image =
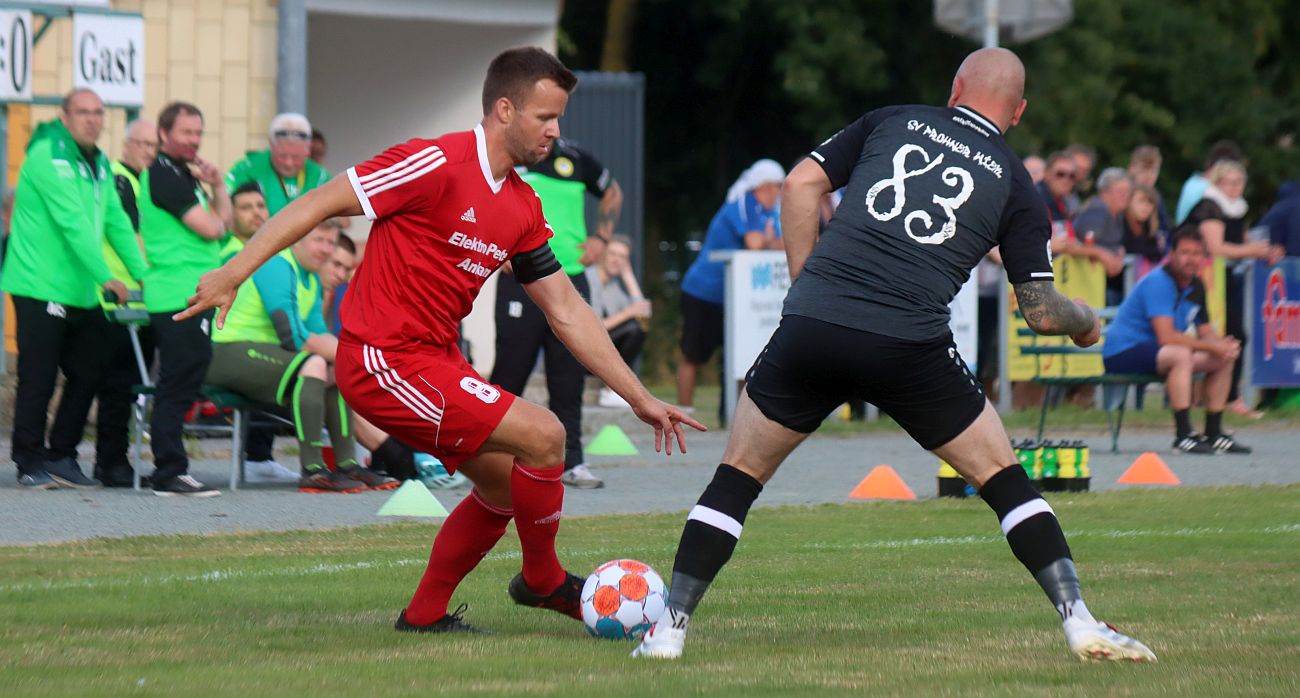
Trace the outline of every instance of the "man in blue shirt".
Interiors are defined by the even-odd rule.
[[[777,205],[785,172],[781,165],[771,159],[763,159],[756,162],[741,175],[729,190],[726,202],[712,219],[698,257],[685,274],[682,283],[682,336],[680,345],[683,356],[677,372],[677,403],[684,407],[692,407],[699,366],[707,362],[724,340],[725,263],[709,260],[710,252],[732,250],[783,249]]]
[[[1157,270],[1144,277],[1122,303],[1106,335],[1103,357],[1106,372],[1114,374],[1157,374],[1164,376],[1176,424],[1175,451],[1187,453],[1251,453],[1250,449],[1222,431],[1222,413],[1227,401],[1233,367],[1241,352],[1240,342],[1236,338],[1219,336],[1210,323],[1206,310],[1205,289],[1198,275],[1207,254],[1205,242],[1197,230],[1185,227],[1174,235],[1169,260]],[[1189,417],[1194,373],[1205,373],[1206,426],[1204,435],[1192,431]],[[1194,327],[1195,336],[1188,332]]]

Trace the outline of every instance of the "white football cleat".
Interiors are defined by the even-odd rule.
[[[1114,661],[1157,662],[1157,657],[1146,645],[1115,630],[1112,626],[1103,623],[1086,621],[1076,617],[1071,617],[1064,622],[1063,627],[1071,653],[1082,661]]]
[[[668,609],[664,615],[643,637],[641,644],[630,654],[631,658],[648,657],[662,659],[675,659],[681,657],[690,616],[683,614],[679,615]]]

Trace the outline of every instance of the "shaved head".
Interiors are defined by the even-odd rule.
[[[1023,99],[1025,76],[1024,65],[1014,53],[1004,48],[983,48],[970,53],[960,66],[954,78],[949,106],[967,106],[994,121],[1003,131],[1018,122],[1024,107]]]

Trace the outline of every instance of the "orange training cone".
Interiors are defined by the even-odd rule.
[[[1179,485],[1180,481],[1173,472],[1155,452],[1144,452],[1135,461],[1121,476],[1118,481],[1119,484],[1139,485]]]
[[[916,495],[893,469],[887,465],[878,465],[850,492],[849,499],[856,499],[916,500]]]

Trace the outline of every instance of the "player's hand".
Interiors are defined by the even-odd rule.
[[[1075,345],[1081,348],[1089,347],[1097,343],[1101,337],[1101,330],[1099,318],[1093,309],[1084,300],[1075,298],[1074,302],[1086,310],[1089,314],[1092,320],[1090,329],[1083,333],[1079,334],[1071,335],[1071,339]]]
[[[112,294],[116,300],[115,302],[120,305],[127,303],[129,295],[129,292],[124,282],[114,279],[104,283],[103,288],[106,294]]]
[[[634,403],[629,401],[637,417],[654,428],[655,434],[655,451],[671,455],[673,451],[673,439],[676,439],[679,449],[683,453],[687,452],[682,424],[686,424],[701,432],[708,431],[705,426],[692,418],[677,407],[669,405],[653,397],[646,393],[644,398]]]
[[[212,308],[220,308],[216,320],[216,326],[220,328],[224,327],[225,318],[234,300],[241,280],[232,277],[225,267],[220,268],[204,273],[200,278],[196,293],[188,299],[186,309],[174,315],[173,320],[180,321],[194,317]]]

